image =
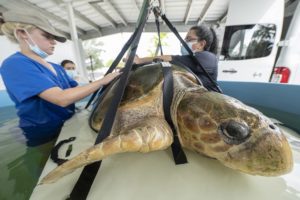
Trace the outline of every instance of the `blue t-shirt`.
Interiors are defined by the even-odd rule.
[[[37,133],[40,135],[36,137],[46,137],[46,134],[53,134],[48,132],[55,132],[57,128],[61,127],[65,120],[69,119],[74,113],[75,108],[74,104],[64,107],[59,106],[42,99],[37,95],[51,87],[58,87],[62,89],[65,89],[77,86],[77,82],[68,77],[64,69],[59,65],[50,62],[57,74],[56,76],[55,74],[47,68],[36,61],[26,56],[19,52],[17,52],[4,60],[0,69],[1,74],[8,93],[10,97],[15,104],[20,121],[19,124],[23,130],[37,130],[30,133],[26,133],[34,137]],[[37,132],[45,132],[43,135],[38,133]]]

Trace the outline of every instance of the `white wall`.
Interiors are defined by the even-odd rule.
[[[55,63],[60,64],[62,60],[67,59],[71,60],[77,64],[76,62],[75,55],[74,46],[73,42],[69,40],[68,40],[64,43],[60,43],[58,42],[55,48],[55,50],[54,54],[48,57],[47,60]]]
[[[47,60],[56,63],[60,63],[62,60],[67,59],[73,60],[75,63],[75,54],[73,46],[73,42],[69,40],[66,41],[68,42],[62,43],[57,42],[57,45],[56,45],[54,54],[48,57]],[[13,43],[10,41],[4,36],[0,36],[0,46],[1,44],[0,53],[0,65],[1,65],[4,59],[17,51],[19,51],[19,48],[17,44]]]
[[[0,65],[2,64],[3,60],[14,52],[15,52],[19,49],[17,44],[15,44],[11,42],[4,36],[0,36],[0,47],[1,45],[0,52]]]
[[[16,52],[18,49],[18,45],[11,42],[4,36],[0,36],[0,47],[1,45],[0,52],[0,65],[2,64],[3,60],[14,52]],[[4,90],[5,89],[0,73],[0,90]]]
[[[64,43],[57,43],[54,54],[48,57],[47,60],[55,63],[60,64],[61,60],[68,59],[73,61],[76,62],[74,49],[72,41],[69,40]],[[19,51],[19,49],[18,45],[10,41],[4,36],[0,36],[0,66],[4,60],[9,56],[17,51]],[[0,90],[1,90],[5,89],[0,75]]]

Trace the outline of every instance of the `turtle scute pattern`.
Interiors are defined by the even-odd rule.
[[[227,167],[249,174],[267,176],[276,176],[290,172],[293,165],[292,154],[288,142],[279,128],[260,112],[231,97],[214,92],[210,92],[197,82],[194,76],[182,68],[173,65],[174,95],[171,110],[172,119],[183,147],[201,154],[218,160]],[[122,101],[117,111],[115,120],[110,136],[101,143],[92,147],[56,168],[43,178],[40,183],[52,183],[76,169],[93,162],[101,160],[112,154],[128,152],[141,152],[145,153],[168,148],[173,143],[173,135],[169,126],[165,120],[162,106],[163,96],[162,86],[163,80],[161,64],[151,64],[137,69],[131,73]],[[95,109],[91,116],[91,125],[93,129],[99,130],[108,106],[114,94],[118,80],[104,95],[102,100]]]

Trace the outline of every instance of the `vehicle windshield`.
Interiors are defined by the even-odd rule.
[[[273,48],[275,38],[276,28],[274,24],[252,24],[254,25],[231,26],[227,26],[225,30],[224,38],[221,53],[221,59],[230,60],[240,60],[258,58],[268,56],[271,52]]]

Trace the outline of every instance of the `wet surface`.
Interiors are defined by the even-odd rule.
[[[7,200],[24,200],[29,199],[33,189],[35,186],[41,173],[48,158],[49,152],[51,150],[53,143],[48,143],[44,145],[37,147],[27,147],[26,140],[21,131],[18,127],[18,120],[11,109],[8,116],[8,117],[0,122],[0,168],[0,199]]]
[[[183,199],[195,200],[201,198],[208,200],[223,199],[227,200],[252,199],[263,200],[267,199],[278,200],[287,200],[300,199],[300,135],[277,120],[273,120],[284,132],[293,150],[294,164],[293,172],[279,177],[262,177],[243,174],[225,167],[215,160],[204,157],[190,151],[186,151],[190,163],[183,165],[174,165],[170,149],[146,154],[136,153],[129,153],[112,156],[104,160],[100,171],[89,195],[89,199],[109,199],[113,200],[124,199],[150,200]],[[52,147],[50,143],[37,148],[27,147],[25,139],[17,125],[18,121],[14,113],[6,111],[1,113],[9,113],[8,117],[0,121],[0,199],[24,200],[29,198],[43,170],[49,152]],[[89,113],[83,111],[66,123],[60,138],[67,138],[74,133],[81,137],[81,144],[74,142],[71,157],[94,143],[95,133],[91,131],[87,123]],[[36,187],[31,199],[65,199],[79,175],[79,169],[72,176],[68,176],[55,184],[40,186]],[[43,174],[44,174],[55,166],[49,160]]]
[[[144,154],[142,153],[127,153],[115,155],[105,158],[93,184],[88,199],[106,199],[117,200],[121,199],[140,200],[164,200],[171,199],[180,200],[184,199],[195,200],[203,199],[210,200],[222,199],[227,200],[263,200],[267,199],[278,200],[289,200],[300,199],[300,154],[297,146],[291,145],[294,157],[294,169],[288,174],[277,177],[265,177],[248,175],[228,168],[224,166],[217,161],[186,150],[188,163],[183,165],[175,165],[172,156],[171,149]],[[77,136],[77,140],[73,144],[73,151],[70,157],[76,155],[81,151],[89,147],[94,143],[95,133],[89,129],[87,122],[88,113],[81,112],[67,123],[63,130],[59,140],[67,138],[71,136]],[[40,185],[36,187],[30,199],[64,199],[68,196],[82,170],[79,169],[54,184]],[[56,166],[50,161],[48,161],[41,177],[45,176],[48,172]],[[291,133],[291,130],[285,130],[288,137],[298,133]],[[298,135],[295,135],[293,141],[298,143],[300,140]]]

